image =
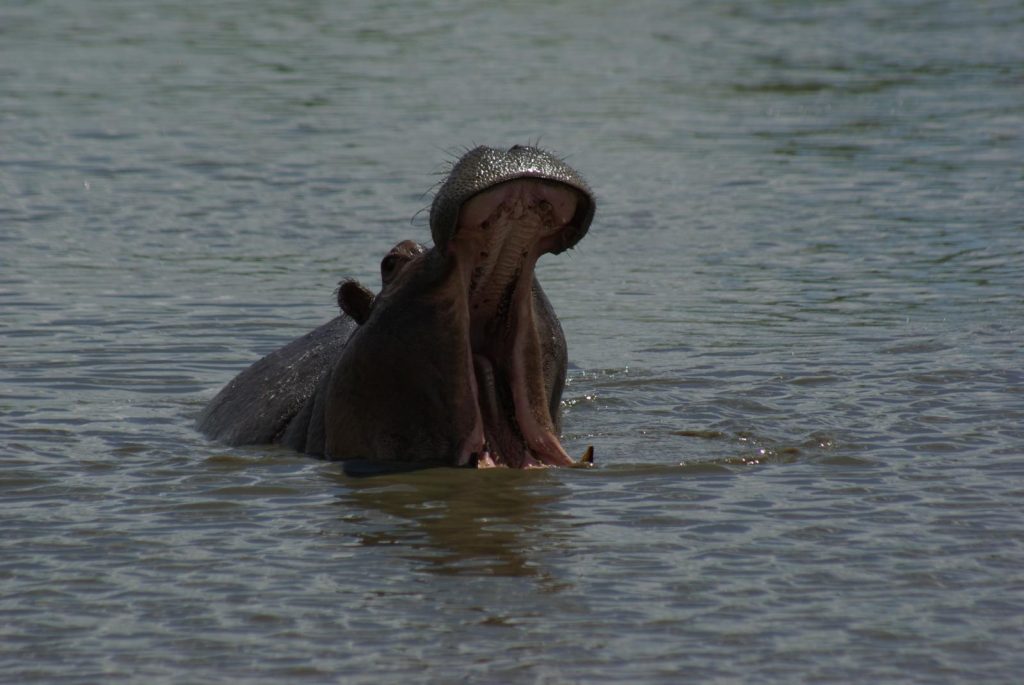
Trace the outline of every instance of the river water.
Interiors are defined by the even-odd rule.
[[[0,8],[0,682],[343,683],[1018,682],[1024,667],[1024,39],[1024,8],[1019,1],[435,2],[130,2],[15,0]],[[333,316],[336,281],[350,275],[376,287],[379,258],[398,239],[427,239],[426,206],[448,163],[471,145],[539,142],[567,157],[593,184],[600,204],[592,231],[573,252],[541,260],[538,273],[565,327],[571,358],[562,435],[570,454],[595,445],[597,468],[520,473],[444,469],[357,480],[333,465],[272,447],[228,448],[198,436],[192,422],[205,401],[245,365]]]

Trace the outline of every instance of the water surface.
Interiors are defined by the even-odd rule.
[[[0,537],[0,673],[12,682],[644,682],[1016,682],[1024,668],[1019,646],[1024,635],[1024,221],[1024,10],[1018,2],[887,2],[391,3],[357,10],[340,3],[49,2],[10,2],[0,13]],[[427,237],[425,209],[447,163],[473,144],[509,145],[537,140],[564,155],[593,183],[600,206],[590,234],[572,253],[543,259],[538,271],[567,333],[572,366],[564,400],[563,440],[571,454],[595,445],[598,468],[524,473],[435,470],[368,479],[346,477],[338,467],[273,447],[225,448],[195,433],[192,421],[204,402],[245,365],[333,316],[336,281],[349,275],[376,286],[379,257],[399,239]]]

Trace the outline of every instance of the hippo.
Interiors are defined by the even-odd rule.
[[[370,310],[376,297],[370,290],[354,279],[346,279],[339,283],[337,294],[338,304],[343,313],[349,315],[356,323],[361,325],[368,319]],[[404,240],[395,245],[383,259],[380,268],[381,274],[382,288],[387,288],[394,280],[401,269],[417,256],[426,252],[426,248],[420,244],[410,240]]]
[[[377,295],[354,280],[342,281],[338,290],[339,316],[257,361],[229,382],[201,412],[196,427],[208,437],[231,445],[279,443],[306,454],[336,460],[360,460],[374,463],[518,468],[574,465],[559,441],[560,406],[567,365],[566,337],[533,271],[539,256],[573,248],[589,229],[596,208],[593,194],[581,176],[562,160],[537,147],[516,145],[508,149],[476,147],[455,162],[432,202],[429,221],[433,247],[427,248],[410,240],[397,244],[381,261],[382,287]],[[582,461],[592,460],[590,448]]]

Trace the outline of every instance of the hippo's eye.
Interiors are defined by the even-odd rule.
[[[391,274],[395,268],[397,260],[397,255],[389,254],[381,261],[381,272],[383,278]]]

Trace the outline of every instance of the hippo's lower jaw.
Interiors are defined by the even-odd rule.
[[[562,250],[563,233],[572,222],[581,199],[577,191],[563,184],[529,178],[505,182],[470,199],[461,209],[457,231],[446,247],[456,267],[460,291],[464,294],[464,307],[458,307],[469,317],[468,366],[466,370],[475,408],[472,429],[459,446],[458,465],[524,467],[551,465],[565,466],[574,463],[557,439],[544,383],[543,356],[533,306],[532,284],[535,263],[542,253]]]

